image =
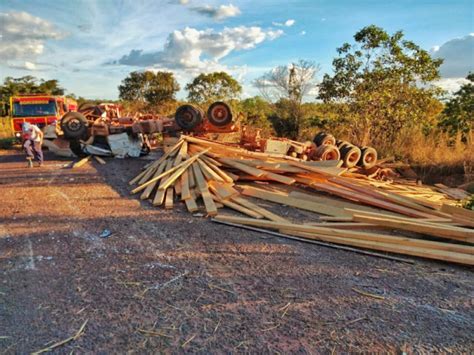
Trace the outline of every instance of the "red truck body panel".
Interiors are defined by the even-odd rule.
[[[77,111],[77,103],[75,100],[62,96],[38,94],[31,95],[24,95],[14,96],[10,98],[10,113],[12,118],[14,134],[17,136],[21,133],[23,123],[28,122],[34,124],[41,128],[45,126],[57,123],[66,112],[73,111]],[[47,109],[42,113],[43,105]]]

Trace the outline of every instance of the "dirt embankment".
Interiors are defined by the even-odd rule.
[[[145,162],[138,160],[109,160],[105,167],[94,163],[75,170],[61,169],[63,162],[49,156],[44,168],[26,169],[23,158],[16,152],[2,152],[0,157],[0,348],[6,353],[24,353],[37,350],[73,335],[87,319],[86,329],[81,337],[58,348],[58,352],[125,352],[129,350],[150,352],[167,348],[175,352],[315,352],[382,351],[471,352],[473,347],[474,319],[474,277],[471,269],[421,260],[412,265],[306,244],[279,239],[216,224],[202,218],[192,218],[182,205],[171,211],[152,208],[129,195],[127,182]],[[312,219],[314,215],[265,204],[270,209],[291,219]],[[113,234],[101,239],[100,234],[107,229]],[[382,297],[373,298],[357,291]]]

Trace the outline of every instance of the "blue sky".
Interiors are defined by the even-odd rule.
[[[199,72],[225,70],[238,78],[244,86],[244,97],[258,94],[251,84],[253,79],[278,65],[283,65],[301,58],[314,61],[322,67],[318,77],[331,70],[331,62],[339,45],[351,40],[355,32],[367,25],[375,24],[391,32],[403,30],[406,37],[438,56],[445,58],[440,85],[449,89],[456,88],[470,69],[474,71],[474,26],[473,1],[420,0],[416,1],[349,1],[297,0],[293,1],[261,0],[210,1],[187,0],[136,0],[132,1],[90,0],[85,1],[37,0],[1,0],[0,5],[0,77],[31,75],[46,79],[57,79],[70,92],[89,98],[117,98],[117,86],[131,70],[172,70],[183,88]]]

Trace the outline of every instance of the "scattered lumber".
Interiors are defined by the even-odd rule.
[[[86,163],[90,161],[91,157],[90,155],[80,160],[72,165],[72,168],[78,168],[86,164]]]
[[[106,164],[106,161],[100,157],[96,155],[94,155],[94,158],[99,164],[104,165]]]
[[[132,194],[141,193],[140,198],[167,209],[175,208],[181,200],[191,214],[200,211],[222,223],[226,223],[288,236],[297,240],[304,240],[341,245],[349,249],[358,248],[413,256],[467,265],[474,265],[474,231],[474,212],[452,206],[453,202],[447,195],[426,186],[398,182],[375,181],[366,175],[347,173],[338,161],[313,162],[277,154],[248,151],[238,146],[184,135],[170,145],[159,159],[146,165],[130,182]],[[265,201],[267,205],[276,204],[315,213],[315,220],[310,222],[300,221],[294,222],[259,205],[253,201]],[[230,209],[246,217],[228,216],[220,213],[220,209]]]
[[[357,246],[369,249],[423,257],[437,260],[448,261],[468,265],[474,265],[474,247],[462,246],[456,246],[455,244],[441,243],[409,238],[403,238],[376,234],[333,229],[288,223],[260,220],[230,216],[219,215],[214,218],[220,221],[273,229],[281,233],[321,240],[338,244]]]

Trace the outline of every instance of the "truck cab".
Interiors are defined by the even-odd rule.
[[[10,113],[12,120],[14,134],[16,138],[20,139],[23,124],[26,122],[37,125],[41,130],[50,125],[56,128],[57,123],[66,112],[75,111],[77,110],[77,103],[75,100],[62,96],[58,96],[42,94],[33,94],[29,95],[24,95],[12,96],[10,99]]]

